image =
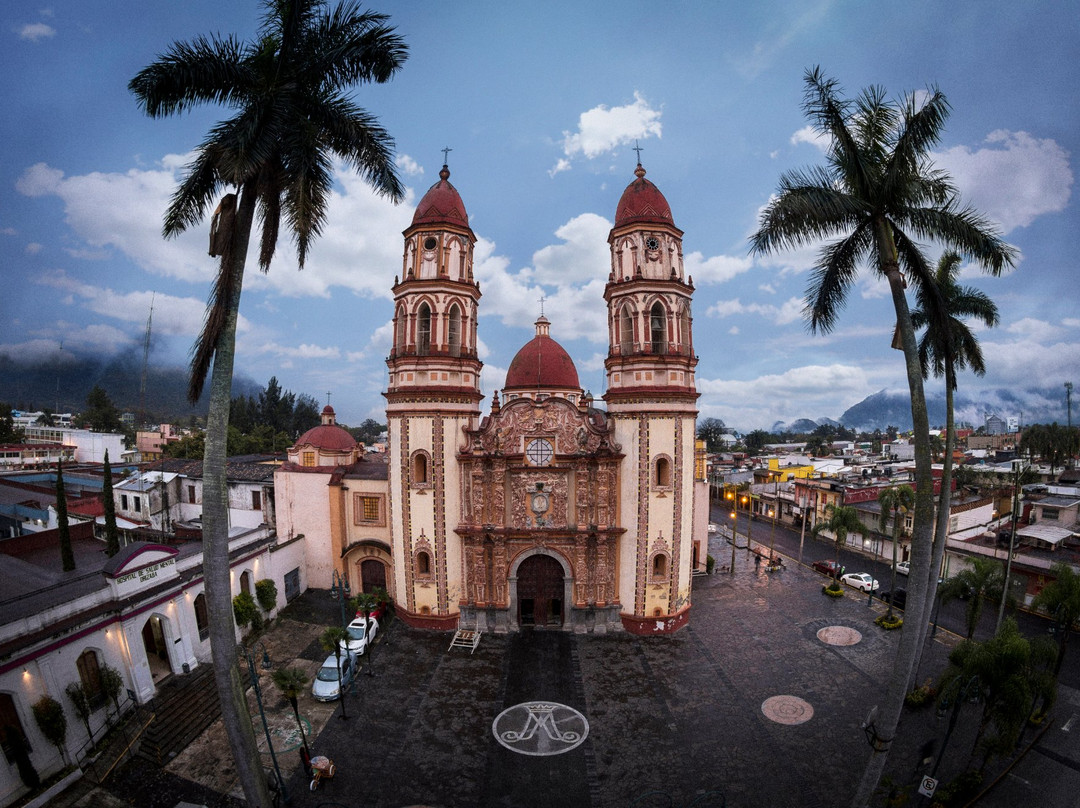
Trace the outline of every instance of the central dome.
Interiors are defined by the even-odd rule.
[[[325,452],[346,453],[354,451],[356,447],[356,441],[348,431],[336,424],[335,411],[328,404],[323,410],[321,416],[321,424],[310,429],[297,440],[296,447],[308,446]]]
[[[616,211],[615,224],[616,228],[629,224],[674,224],[669,204],[664,196],[654,184],[645,178],[646,171],[639,162],[635,171],[636,179],[624,190]]]
[[[411,225],[440,225],[449,224],[469,228],[468,216],[459,193],[449,181],[450,173],[445,163],[439,174],[440,179],[426,193],[417,207]]]
[[[518,351],[508,369],[503,390],[563,390],[580,391],[580,385],[575,365],[567,352],[549,336],[549,322],[542,314],[536,322],[536,336]]]

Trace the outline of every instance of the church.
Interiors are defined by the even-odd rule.
[[[303,541],[307,587],[327,588],[345,579],[353,592],[385,586],[400,618],[416,627],[511,632],[530,626],[581,632],[670,633],[689,621],[692,573],[705,570],[708,512],[703,450],[695,439],[697,415],[691,303],[694,282],[684,274],[682,238],[666,199],[639,163],[617,206],[609,241],[611,267],[605,290],[609,343],[602,408],[581,387],[576,367],[542,313],[535,323],[535,335],[513,357],[503,386],[483,412],[476,338],[482,291],[473,274],[474,236],[463,201],[446,166],[419,204],[404,235],[403,266],[394,283],[393,347],[388,357],[387,408],[389,443],[386,463],[366,457],[326,406],[322,424],[301,437],[275,476],[279,545]]]

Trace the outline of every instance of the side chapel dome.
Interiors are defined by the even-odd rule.
[[[356,441],[345,429],[336,424],[335,410],[328,404],[322,411],[320,425],[310,429],[301,436],[296,443],[297,447],[308,446],[327,452],[352,452],[356,447]]]
[[[542,314],[536,322],[536,336],[519,350],[509,366],[503,388],[504,392],[516,390],[568,390],[577,392],[581,389],[575,365],[566,350],[549,336],[550,322]]]

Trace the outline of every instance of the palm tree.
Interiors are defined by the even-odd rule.
[[[309,680],[300,668],[280,668],[273,671],[271,677],[274,683],[281,691],[292,707],[301,734],[302,744],[305,755],[305,760],[310,760],[310,752],[307,745],[306,736],[298,710],[298,698]]]
[[[892,515],[892,558],[890,588],[890,596],[888,607],[887,620],[893,621],[893,604],[896,594],[897,545],[899,541],[901,530],[901,514],[910,510],[914,503],[915,492],[909,485],[899,485],[884,488],[880,490],[877,499],[880,507],[879,530],[884,532],[888,523],[890,514]]]
[[[939,592],[943,605],[957,598],[967,598],[968,602],[965,619],[968,639],[973,637],[986,600],[996,601],[1002,596],[1004,585],[1004,570],[1000,560],[992,558],[971,557],[971,566],[961,571],[941,584]]]
[[[814,536],[818,536],[821,532],[826,531],[833,534],[836,553],[836,563],[833,576],[833,586],[838,586],[837,581],[839,570],[839,550],[845,544],[849,533],[857,533],[865,537],[869,533],[869,529],[860,521],[857,510],[851,506],[843,506],[827,505],[824,510],[824,518],[813,526],[811,531]]]
[[[1074,628],[1080,627],[1080,575],[1066,563],[1056,563],[1051,569],[1054,579],[1041,590],[1033,599],[1032,606],[1035,610],[1045,611],[1052,617],[1057,625],[1056,629],[1060,635],[1058,652],[1054,668],[1054,676],[1058,677],[1063,663],[1068,635]]]
[[[221,259],[203,330],[194,347],[189,398],[198,399],[212,364],[204,459],[204,565],[215,677],[222,702],[226,728],[247,802],[253,805],[270,804],[237,668],[229,573],[225,463],[237,317],[248,248],[256,213],[261,223],[259,265],[266,272],[273,256],[282,216],[295,237],[299,267],[303,267],[311,242],[322,231],[333,180],[331,157],[338,156],[383,195],[400,202],[404,190],[394,171],[392,139],[371,114],[354,103],[346,93],[354,83],[387,82],[403,64],[408,49],[382,14],[362,11],[350,1],[331,9],[320,0],[264,0],[265,10],[256,39],[250,43],[215,36],[177,43],[129,82],[129,87],[148,116],[161,117],[186,112],[202,104],[222,104],[236,111],[234,116],[215,125],[201,144],[164,217],[164,236],[173,237],[204,220],[221,191],[233,189],[221,199],[211,223],[211,253]]]
[[[919,355],[923,378],[927,378],[932,370],[935,377],[944,376],[946,399],[946,434],[943,465],[931,564],[926,584],[926,610],[931,610],[936,595],[938,575],[947,542],[951,507],[953,453],[956,443],[954,411],[954,392],[957,386],[956,372],[969,367],[977,376],[985,376],[985,365],[978,340],[963,319],[970,318],[980,321],[988,328],[998,325],[998,311],[995,303],[982,291],[958,285],[957,280],[961,265],[961,255],[949,249],[940,258],[935,271],[932,287],[921,286],[916,291],[918,306],[912,313],[913,327],[926,330],[919,342]],[[924,638],[929,624],[924,620],[918,627]],[[919,642],[915,671],[925,644]]]
[[[932,166],[929,152],[940,139],[950,107],[943,93],[935,87],[924,94],[908,94],[899,105],[887,102],[883,88],[869,87],[853,102],[840,96],[837,84],[816,67],[805,74],[804,111],[830,143],[826,166],[782,174],[779,192],[763,210],[758,231],[751,238],[752,252],[761,254],[818,243],[821,239],[838,238],[824,246],[807,292],[806,312],[811,331],[831,332],[864,261],[889,284],[896,317],[894,343],[903,349],[911,402],[916,471],[911,592],[908,621],[918,626],[925,620],[925,599],[933,536],[933,485],[929,444],[929,425],[915,334],[905,293],[906,285],[929,286],[933,276],[916,240],[929,238],[960,250],[995,275],[1013,263],[1015,252],[973,208],[962,207],[948,175]],[[891,738],[899,721],[917,653],[918,632],[903,632],[878,723],[878,733]],[[887,751],[875,750],[854,795],[853,806],[867,805],[887,762]]]
[[[344,693],[342,682],[340,661],[342,643],[348,641],[349,636],[345,628],[338,626],[332,626],[325,629],[320,638],[320,645],[326,652],[333,651],[336,663],[339,688],[339,698],[342,708],[342,719],[347,718],[346,711]],[[350,650],[345,652],[351,654]]]

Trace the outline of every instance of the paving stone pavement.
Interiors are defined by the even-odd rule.
[[[824,577],[789,560],[783,570],[768,574],[739,549],[734,572],[695,578],[690,625],[674,636],[582,635],[536,630],[514,635],[484,635],[476,651],[448,650],[449,634],[413,630],[396,621],[381,635],[346,701],[347,720],[336,704],[322,705],[306,695],[299,700],[313,754],[329,755],[337,765],[337,775],[310,793],[296,750],[279,738],[275,743],[293,806],[449,806],[612,808],[626,806],[833,806],[847,803],[871,751],[859,723],[883,693],[900,635],[872,624],[885,607],[853,591],[838,600],[821,595]],[[509,707],[531,701],[561,705],[581,713],[589,725],[584,742],[562,754],[543,757],[518,754],[496,740],[491,723]],[[310,647],[324,626],[339,619],[339,606],[322,593],[309,592],[288,608],[264,640],[276,665],[298,665],[313,673]],[[205,800],[207,806],[235,805],[239,792],[230,769],[219,762],[228,754],[219,722],[168,767],[172,774],[190,778],[221,798]],[[922,745],[943,733],[931,710],[906,714],[889,760],[888,774],[904,786],[915,783]],[[806,702],[814,714],[801,724],[776,723],[762,711],[766,701],[781,695]],[[941,632],[928,649],[920,676],[935,676],[944,666],[952,636]],[[855,645],[830,645],[817,637],[820,629],[832,626],[852,628],[863,637]],[[265,708],[276,721],[292,711],[262,674]],[[714,537],[712,555],[727,562],[731,546]],[[540,708],[538,730],[555,732],[552,714]]]

